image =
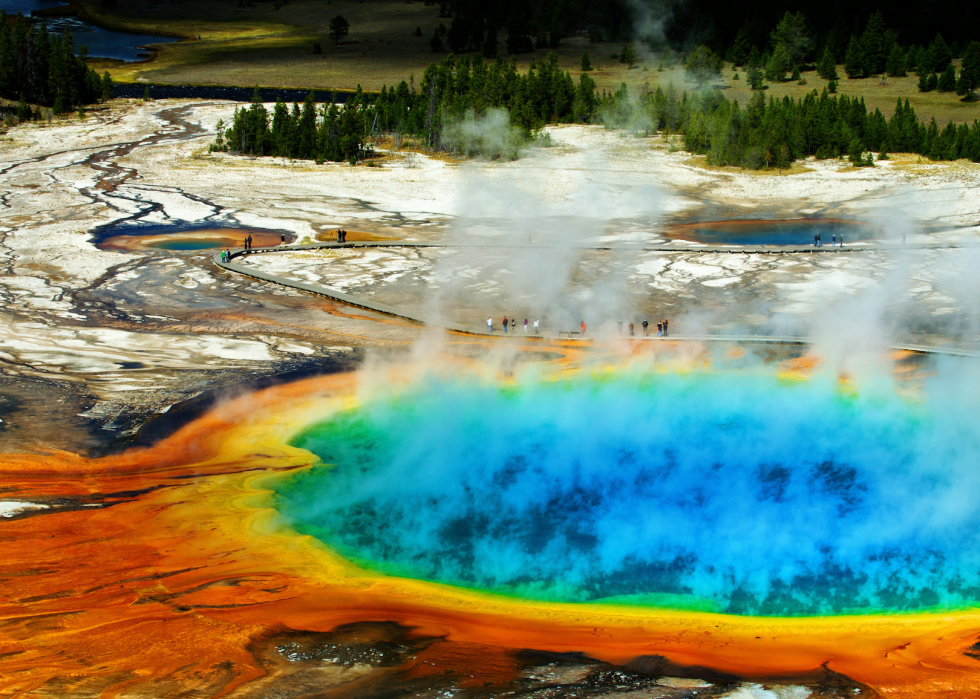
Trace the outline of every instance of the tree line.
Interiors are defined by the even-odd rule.
[[[20,101],[18,117],[30,118],[40,114],[26,106],[31,104],[49,107],[57,114],[70,112],[82,105],[111,97],[112,82],[107,72],[101,77],[84,63],[88,52],[84,46],[76,48],[70,31],[62,35],[48,33],[44,24],[31,22],[20,14],[11,19],[0,9],[0,97]]]
[[[801,80],[801,71],[815,69],[822,78],[832,82],[839,79],[837,67],[842,64],[848,79],[884,76],[903,77],[912,71],[919,76],[919,90],[924,91],[938,90],[957,93],[974,99],[980,83],[980,41],[948,44],[940,32],[926,45],[903,45],[898,40],[898,35],[886,25],[882,11],[876,11],[870,15],[863,27],[851,33],[848,40],[843,33],[826,37],[822,51],[817,51],[815,38],[803,13],[785,13],[769,34],[768,42],[763,51],[750,40],[751,29],[748,23],[743,25],[725,56],[737,67],[744,66],[748,71],[748,78],[754,88],[761,88],[761,77],[772,81]],[[958,74],[951,61],[962,57],[962,67]],[[698,50],[711,51],[707,46]]]
[[[725,0],[686,0],[682,3],[662,3],[627,0],[442,0],[439,4],[442,27],[433,38],[433,43],[454,53],[479,52],[491,60],[500,52],[515,54],[556,48],[568,35],[587,35],[592,42],[643,42],[656,51],[666,46],[683,47],[694,37],[728,60],[741,55],[743,61],[754,46],[761,53],[774,52],[771,31],[786,14],[801,15],[805,12],[809,44],[807,57],[812,66],[828,47],[841,64],[853,37],[861,40],[870,18],[876,13],[886,30],[886,43],[896,42],[904,47],[927,46],[940,31],[956,50],[979,37],[980,3],[935,3],[918,0],[827,0],[818,6],[798,0],[755,0],[738,4]],[[873,51],[872,62],[881,60],[881,51]],[[890,48],[886,47],[884,61],[889,58]]]
[[[368,136],[390,134],[412,138],[428,149],[447,150],[458,146],[451,127],[494,110],[506,110],[508,125],[517,132],[519,141],[527,141],[547,123],[591,122],[597,105],[594,80],[583,74],[576,83],[568,72],[560,69],[557,55],[551,53],[546,59],[532,63],[528,71],[520,73],[513,61],[486,62],[479,54],[458,60],[451,55],[427,67],[418,86],[413,78],[390,88],[385,85],[378,96],[369,101],[360,89],[341,106],[331,103],[317,105],[311,90],[303,106],[294,103],[291,110],[280,99],[270,116],[256,88],[250,107],[236,109],[230,127],[221,123],[211,150],[322,161],[355,161],[363,157]]]
[[[863,98],[812,91],[799,100],[787,96],[778,100],[757,91],[744,109],[736,101],[729,101],[718,90],[679,94],[673,86],[644,94],[637,101],[631,101],[625,84],[615,93],[601,95],[597,112],[608,126],[683,135],[684,150],[705,155],[710,163],[758,169],[765,167],[787,168],[795,160],[811,156],[821,159],[846,156],[856,165],[873,165],[872,151],[884,160],[889,152],[917,153],[933,160],[953,160],[964,158],[980,163],[980,122],[956,125],[952,122],[940,129],[934,117],[927,123],[920,119],[908,101],[899,99],[894,114],[887,120],[879,108],[869,113]]]
[[[476,132],[474,119],[498,109],[525,143],[548,123],[602,123],[615,128],[683,135],[684,149],[707,156],[710,163],[750,168],[787,167],[794,161],[811,155],[821,159],[846,156],[856,165],[873,165],[872,152],[885,159],[889,152],[917,153],[934,160],[969,159],[980,163],[980,123],[939,126],[934,117],[925,123],[906,100],[898,100],[894,114],[888,120],[879,109],[869,112],[863,98],[812,91],[802,98],[768,99],[757,91],[744,109],[717,90],[704,89],[688,94],[670,85],[632,99],[625,84],[615,93],[597,94],[594,81],[584,72],[577,81],[559,67],[557,56],[553,52],[521,74],[513,60],[486,62],[480,54],[458,59],[451,55],[427,67],[418,86],[413,79],[383,90],[371,101],[359,90],[341,106],[331,103],[317,105],[311,91],[302,106],[277,102],[270,117],[256,89],[250,107],[238,109],[227,131],[222,123],[212,150],[305,159],[355,162],[366,154],[366,144],[373,135],[394,134],[414,138],[428,149],[449,150],[459,147],[460,122],[468,119]]]
[[[359,86],[342,106],[333,101],[319,105],[315,102],[313,90],[309,92],[302,106],[295,102],[291,109],[279,98],[270,115],[263,102],[257,87],[254,91],[250,106],[246,108],[236,107],[231,125],[226,127],[223,121],[218,121],[216,141],[210,146],[210,152],[225,151],[246,155],[284,157],[318,161],[355,161],[363,156],[365,141],[373,112]]]

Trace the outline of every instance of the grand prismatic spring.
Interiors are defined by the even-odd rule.
[[[251,158],[207,148],[238,106],[230,101],[114,101],[96,114],[14,126],[0,145],[0,695],[13,697],[311,699],[671,698],[976,697],[980,692],[980,380],[980,251],[975,200],[980,170],[965,162],[945,166],[897,153],[869,168],[813,158],[787,172],[711,168],[670,141],[584,124],[545,127],[552,148],[530,148],[514,160],[467,160],[376,143],[375,165]]]

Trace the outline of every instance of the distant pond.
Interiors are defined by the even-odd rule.
[[[87,46],[89,56],[114,59],[131,62],[140,60],[148,56],[147,44],[176,42],[177,38],[145,34],[138,34],[109,30],[72,17],[38,17],[47,27],[49,32],[63,34],[70,29],[76,46]],[[0,5],[10,16],[19,13],[28,15],[37,10],[67,5],[59,0],[3,0]]]

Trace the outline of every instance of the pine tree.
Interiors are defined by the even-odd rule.
[[[978,87],[980,87],[980,42],[974,41],[967,45],[963,52],[962,63],[962,67],[957,87],[957,92],[962,95],[974,95]]]
[[[886,65],[886,72],[893,77],[906,77],[906,54],[898,44],[894,44],[890,50]]]
[[[703,44],[690,53],[685,64],[685,73],[687,78],[701,87],[712,80],[719,78],[721,73],[722,60]]]
[[[937,88],[939,92],[954,92],[956,89],[956,73],[953,65],[949,64],[941,74],[937,82]]]
[[[759,91],[763,90],[764,86],[764,75],[762,71],[755,67],[750,67],[747,73],[747,80],[752,90]]]
[[[624,47],[620,55],[620,62],[627,64],[631,69],[636,62],[636,54],[633,48],[632,43],[628,42]]]
[[[588,51],[584,51],[581,58],[581,72],[588,72],[593,70],[590,59]]]
[[[335,46],[339,46],[339,41],[348,35],[350,26],[348,21],[342,15],[337,15],[329,21],[329,37],[334,40]]]
[[[101,99],[103,102],[107,102],[112,98],[113,92],[113,81],[108,71],[105,70],[100,82]]]
[[[826,80],[835,80],[839,79],[836,67],[835,57],[829,43],[825,48],[821,58],[817,65],[817,71],[819,76]]]
[[[845,73],[849,79],[861,78],[865,76],[864,58],[861,45],[856,35],[852,35],[846,51],[845,60]]]
[[[781,44],[785,53],[787,64],[787,70],[800,64],[811,48],[812,40],[806,25],[806,21],[802,11],[794,14],[787,11],[784,15],[771,34],[771,38],[774,49],[774,54]]]
[[[430,47],[433,52],[442,52],[444,49],[442,40],[439,34],[438,30],[435,30],[433,36],[430,40]]]
[[[928,70],[934,73],[942,73],[950,63],[952,59],[952,52],[940,33],[938,33],[927,50]]]
[[[784,81],[786,72],[790,69],[790,56],[784,44],[781,43],[776,45],[772,56],[766,66],[766,78],[771,81]]]
[[[732,63],[736,66],[743,66],[747,60],[752,48],[747,29],[748,21],[739,29],[729,54]]]
[[[872,14],[869,19],[860,41],[860,47],[863,60],[864,73],[868,75],[876,75],[884,72],[887,55],[887,46],[886,27],[881,12],[877,11]]]

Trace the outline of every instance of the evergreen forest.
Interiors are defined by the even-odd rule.
[[[69,31],[65,35],[49,34],[43,23],[33,23],[18,13],[17,18],[10,18],[0,9],[0,97],[20,101],[18,116],[32,118],[40,113],[29,109],[28,104],[50,107],[55,114],[69,113],[82,105],[93,103],[104,97],[111,97],[111,80],[107,73],[102,77],[87,67],[85,60],[87,53],[85,47],[76,47]]]
[[[625,84],[617,92],[597,94],[594,81],[585,73],[576,81],[560,69],[555,54],[533,63],[527,72],[518,71],[513,61],[496,60],[490,64],[478,54],[458,60],[451,55],[427,68],[420,83],[402,81],[397,87],[383,89],[372,102],[359,90],[343,104],[315,104],[312,91],[302,106],[277,102],[270,117],[256,90],[251,107],[237,110],[231,127],[220,131],[212,150],[326,161],[355,161],[365,156],[369,139],[387,134],[413,138],[426,149],[488,153],[479,144],[492,136],[473,128],[470,143],[460,143],[458,125],[468,119],[470,124],[496,109],[508,116],[504,125],[524,144],[535,138],[542,126],[558,123],[599,123],[646,134],[681,134],[685,150],[706,155],[711,163],[749,168],[788,167],[793,161],[810,156],[820,158],[847,157],[856,165],[873,165],[872,152],[885,159],[889,152],[917,153],[934,160],[970,159],[980,163],[980,123],[939,126],[935,119],[923,122],[906,100],[899,100],[894,113],[888,120],[879,109],[869,112],[863,99],[814,90],[801,99],[767,99],[762,91],[755,92],[745,108],[716,90],[680,91],[671,86],[631,98]],[[490,152],[491,157],[511,152]]]

